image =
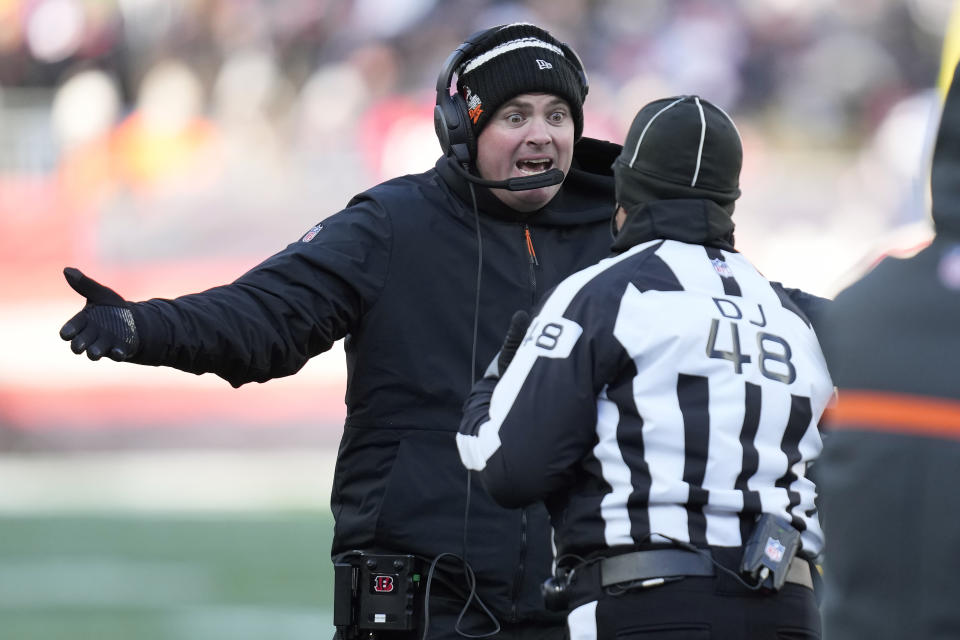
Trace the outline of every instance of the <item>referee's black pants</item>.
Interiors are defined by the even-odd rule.
[[[735,640],[808,640],[821,638],[821,620],[813,589],[790,582],[775,594],[752,591],[736,582],[732,577],[721,573],[714,577],[687,577],[655,587],[635,589],[616,594],[604,590],[597,599],[572,609],[568,617],[570,640]]]

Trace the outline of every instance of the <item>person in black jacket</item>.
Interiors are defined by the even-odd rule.
[[[476,591],[492,618],[474,600],[460,624],[457,619],[471,588],[463,565],[450,555],[438,565],[429,600],[429,638],[450,638],[499,630],[498,638],[554,638],[563,635],[563,618],[544,610],[539,585],[550,575],[550,524],[543,504],[505,512],[478,485],[471,486],[457,456],[454,439],[464,399],[485,363],[494,355],[514,309],[528,309],[564,277],[610,252],[609,214],[614,202],[611,163],[620,146],[581,137],[587,78],[574,51],[533,24],[499,26],[473,36],[451,55],[438,79],[437,129],[445,154],[429,172],[392,179],[352,198],[346,208],[312,227],[303,237],[228,285],[173,299],[131,303],[72,268],[65,271],[69,282],[89,303],[60,331],[76,353],[218,375],[234,386],[290,375],[342,338],[347,359],[346,418],[335,470],[331,503],[335,524],[332,555],[347,560],[349,552],[414,554],[426,565],[442,554],[464,556],[476,579]],[[457,73],[457,93],[450,95],[451,76]],[[420,639],[423,628],[405,635]]]
[[[60,331],[76,353],[218,375],[234,386],[294,374],[309,360],[343,338],[347,361],[346,418],[335,470],[331,503],[335,524],[333,558],[349,561],[351,552],[413,554],[426,564],[443,555],[429,599],[429,638],[459,638],[457,630],[478,635],[499,628],[499,638],[551,638],[563,635],[563,617],[545,610],[539,586],[551,574],[550,522],[542,504],[505,511],[468,478],[457,456],[455,436],[464,400],[484,365],[497,351],[514,310],[531,307],[564,277],[610,254],[609,217],[615,203],[611,165],[621,146],[581,136],[588,81],[576,53],[541,28],[515,23],[474,34],[449,56],[438,77],[436,127],[444,155],[429,172],[392,179],[354,197],[343,210],[317,223],[300,239],[228,285],[177,298],[131,303],[72,268],[65,271],[69,282],[88,301],[83,310]],[[471,583],[465,567],[475,576],[477,593],[492,617],[474,600],[460,624],[456,617],[468,601]],[[817,302],[801,292],[794,292],[802,304]],[[448,90],[456,73],[457,92]],[[406,635],[419,638],[423,629]]]
[[[960,632],[960,593],[955,572],[960,563],[958,469],[960,465],[960,384],[956,370],[960,359],[960,71],[956,68],[943,107],[931,168],[932,214],[936,235],[927,247],[909,259],[886,258],[857,282],[839,293],[822,320],[821,340],[837,389],[837,402],[824,414],[827,436],[818,472],[823,490],[824,526],[830,538],[826,556],[824,615],[825,632],[831,640],[957,637]]]
[[[555,528],[558,577],[547,589],[555,606],[567,608],[570,638],[749,638],[753,640],[821,637],[811,562],[823,546],[813,483],[804,472],[822,449],[817,423],[834,389],[811,322],[779,284],[768,282],[734,246],[732,213],[739,191],[742,146],[734,123],[721,109],[694,95],[653,101],[638,112],[614,168],[617,198],[615,255],[566,278],[543,302],[524,335],[520,318],[511,328],[500,357],[468,397],[457,441],[461,459],[502,506],[516,509],[545,499]]]

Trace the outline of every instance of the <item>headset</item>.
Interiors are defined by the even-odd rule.
[[[514,191],[534,189],[561,183],[565,176],[561,170],[553,169],[538,175],[499,181],[481,179],[467,170],[476,159],[477,143],[470,121],[466,100],[454,89],[451,94],[452,79],[464,62],[472,57],[474,51],[494,33],[503,27],[498,26],[478,31],[470,36],[450,54],[442,66],[436,85],[436,105],[434,113],[435,131],[444,154],[452,160],[451,165],[460,176],[477,185]],[[557,43],[565,57],[572,62],[579,78],[584,96],[588,93],[589,86],[582,62],[574,50],[564,43]]]

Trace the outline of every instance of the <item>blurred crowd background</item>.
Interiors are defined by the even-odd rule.
[[[350,196],[388,177],[428,169],[440,154],[432,124],[436,77],[444,58],[470,33],[495,24],[527,20],[546,27],[581,53],[590,78],[585,135],[620,142],[637,108],[654,98],[695,92],[724,107],[736,119],[745,140],[744,195],[736,209],[738,246],[772,279],[829,296],[884,250],[907,250],[929,234],[924,171],[939,106],[937,78],[953,0],[553,0],[0,0],[0,450],[254,442],[335,443],[343,413],[343,355],[327,354],[290,379],[233,391],[220,379],[78,359],[55,334],[81,303],[62,280],[62,267],[74,265],[131,299],[174,296],[230,281],[345,205]]]

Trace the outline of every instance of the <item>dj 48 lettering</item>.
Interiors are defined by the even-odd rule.
[[[753,362],[753,358],[742,350],[740,336],[739,321],[744,319],[744,315],[737,304],[731,300],[723,298],[713,298],[714,302],[726,321],[716,318],[712,319],[706,346],[706,355],[711,358],[727,360],[732,363],[737,374],[743,374],[743,365]],[[791,360],[792,350],[787,340],[777,335],[762,330],[756,333],[757,363],[761,374],[768,379],[787,384],[794,382],[796,378],[796,369]],[[718,348],[717,344],[722,322],[729,326],[730,342],[729,350]],[[767,323],[765,314],[761,304],[757,304],[758,318],[747,320],[752,324],[759,327],[765,327]]]

